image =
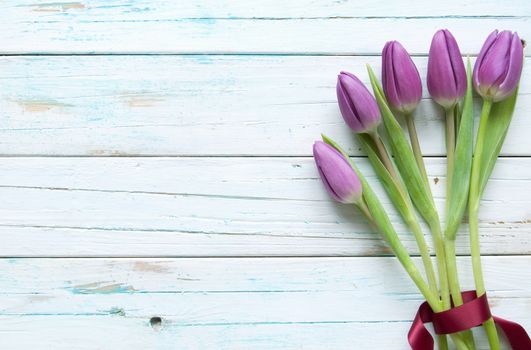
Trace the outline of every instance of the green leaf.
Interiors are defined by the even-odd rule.
[[[407,223],[412,219],[412,214],[410,210],[411,206],[409,195],[400,189],[401,183],[399,184],[394,180],[385,166],[381,161],[377,153],[376,147],[370,135],[366,134],[358,134],[359,141],[367,154],[373,168],[380,179],[386,191],[394,205]]]
[[[381,87],[375,75],[370,66],[367,66],[373,90],[383,118],[385,128],[387,132],[389,141],[396,164],[413,202],[422,216],[431,225],[439,225],[439,219],[431,193],[419,170],[416,160],[410,145],[404,134],[402,129],[388,105]]]
[[[512,118],[516,103],[518,91],[518,87],[511,96],[500,102],[493,104],[488,120],[486,129],[484,149],[482,154],[480,180],[480,188],[479,192],[481,197],[491,174],[493,170],[506,136]]]
[[[470,61],[468,59],[467,70],[467,90],[464,100],[462,113],[460,118],[459,131],[457,135],[454,164],[451,187],[448,210],[446,216],[447,225],[445,234],[448,240],[454,240],[458,229],[462,221],[466,208],[470,184],[470,177],[472,165],[473,146],[474,136],[474,124],[472,86],[472,71]]]

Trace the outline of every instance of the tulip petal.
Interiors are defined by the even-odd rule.
[[[347,160],[333,147],[321,141],[315,141],[313,148],[313,152],[316,164],[321,178],[325,188],[334,199],[343,203],[353,203],[357,201],[361,198],[361,183],[356,173]]]
[[[382,80],[385,94],[389,103],[393,106],[399,106],[400,102],[396,86],[396,82],[392,65],[393,65],[393,42],[388,42],[384,47],[382,54]]]
[[[353,74],[346,72],[341,72],[338,78],[338,82],[336,87],[339,106],[343,117],[348,126],[356,133],[362,133],[367,132],[375,128],[381,121],[380,113],[378,107],[374,98],[362,82]]]
[[[447,29],[444,32],[449,55],[455,82],[457,96],[461,97],[464,96],[467,88],[467,75],[465,67],[461,53],[459,48],[457,42],[451,33]]]
[[[411,113],[416,107],[421,98],[422,92],[422,87],[418,71],[410,56],[403,46],[397,40],[386,43],[382,52],[382,81],[385,94],[390,105],[395,109],[403,113]]]
[[[521,73],[523,65],[523,46],[521,41],[517,33],[514,33],[511,41],[511,45],[509,55],[509,65],[507,69],[507,73],[503,82],[499,85],[499,89],[500,95],[495,98],[495,101],[500,100],[508,96],[516,87],[520,78]]]
[[[416,103],[420,100],[422,91],[420,76],[416,67],[410,56],[400,43],[396,42],[393,46],[393,63],[392,67],[394,73],[397,92],[400,97],[401,103],[407,105]]]
[[[427,79],[427,86],[430,94],[435,101],[446,108],[449,108],[456,103],[456,95],[457,91],[455,79],[445,34],[444,31],[440,30],[434,36],[430,47],[428,64]]]
[[[338,78],[337,87],[336,89],[339,107],[342,115],[345,121],[350,128],[354,130],[361,130],[363,127],[358,118],[356,111],[352,109],[354,105],[350,99],[348,93],[346,93],[346,89],[342,83],[340,78]]]
[[[498,35],[498,30],[494,30],[487,38],[481,49],[474,66],[473,77],[474,84],[477,90],[478,89],[479,89],[480,82],[479,81],[479,70],[483,63],[483,61],[487,52],[488,52],[495,41]]]
[[[493,87],[499,85],[503,80],[507,72],[508,62],[512,34],[508,31],[502,31],[498,36],[495,41],[486,54],[481,66],[478,74],[481,85],[489,86]]]

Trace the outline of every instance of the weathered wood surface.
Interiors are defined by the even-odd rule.
[[[260,256],[327,255],[365,256],[388,254],[387,248],[352,206],[336,204],[323,189],[311,158],[127,158],[3,158],[0,162],[0,256]],[[507,158],[499,161],[485,195],[480,216],[483,254],[529,254],[531,250],[531,188],[527,185],[531,180],[531,158]],[[414,239],[393,209],[365,158],[355,158],[389,210],[392,220],[408,248],[416,252]],[[428,158],[427,165],[436,202],[441,212],[444,207],[445,179],[445,158]],[[469,254],[468,234],[464,225],[458,240],[459,254]]]
[[[242,1],[203,1],[191,3],[178,1],[91,1],[55,2],[30,0],[1,5],[3,19],[0,23],[0,52],[12,54],[31,53],[85,53],[276,53],[315,54],[379,54],[384,43],[393,38],[401,39],[413,54],[426,54],[433,31],[445,26],[453,31],[459,39],[463,53],[478,53],[483,40],[493,28],[508,28],[519,31],[523,37],[531,37],[530,15],[531,7],[529,1],[521,0],[501,5],[493,0],[484,5],[477,0],[463,6],[462,2],[454,1],[432,5],[421,1],[397,2],[388,9],[388,1],[378,1],[368,5],[366,1],[314,2],[308,6],[308,1],[299,0],[287,5],[285,1],[270,1],[258,4]]]
[[[379,57],[290,57],[268,56],[146,56],[44,57],[0,57],[0,105],[0,155],[249,155],[311,155],[311,144],[325,131],[353,154],[363,155],[354,141],[354,136],[346,126],[338,110],[335,90],[336,76],[341,69],[354,72],[367,82],[366,63],[370,63],[379,72],[381,64]],[[520,96],[503,154],[513,156],[531,155],[531,119],[528,112],[531,108],[531,70],[525,68],[520,91]],[[428,99],[427,89],[423,88],[425,98],[417,111],[417,124],[424,153],[431,156],[445,154],[443,114],[440,108]],[[427,58],[416,58],[421,75],[425,77]],[[481,109],[478,101],[476,113]]]
[[[2,325],[0,347],[12,349],[71,349],[73,344],[75,349],[157,348],[170,349],[341,349],[406,348],[406,333],[421,298],[395,258],[340,258],[156,259],[5,259],[0,262],[2,289],[0,301],[0,321]],[[527,268],[531,262],[531,257],[484,257],[484,266],[493,312],[501,316],[509,315],[526,327],[531,326],[531,277]],[[458,259],[463,285],[467,289],[473,285],[468,257]],[[150,321],[154,317],[160,317],[162,323],[153,326]],[[481,339],[479,349],[486,349],[486,343]]]
[[[365,63],[380,71],[380,51],[386,40],[399,39],[408,48],[424,77],[430,40],[435,29],[448,28],[456,35],[464,54],[476,55],[486,35],[495,28],[517,30],[523,39],[531,38],[531,2],[523,0],[502,3],[496,0],[400,1],[254,1],[87,0],[74,1],[20,0],[0,3],[0,276],[0,349],[113,349],[335,349],[407,349],[406,334],[421,297],[389,251],[353,209],[330,201],[320,184],[311,157],[311,144],[325,131],[352,153],[373,184],[378,183],[336,108],[335,79],[339,70],[351,70],[367,82]],[[525,68],[513,124],[482,204],[480,228],[487,287],[494,313],[531,327],[531,187],[531,118],[531,73]],[[417,124],[437,205],[444,208],[445,169],[443,116],[425,93],[417,114]],[[376,185],[407,248],[417,253],[411,236]],[[458,258],[464,288],[473,288],[469,257]],[[465,224],[457,242],[459,255],[469,253]],[[478,329],[478,349],[487,349],[484,334]],[[149,324],[153,317],[161,317],[161,324]]]

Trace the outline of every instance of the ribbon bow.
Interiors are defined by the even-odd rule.
[[[448,334],[463,331],[480,325],[485,321],[492,317],[497,325],[503,330],[513,350],[531,350],[531,341],[524,328],[520,324],[491,315],[486,293],[477,298],[476,291],[466,291],[462,293],[463,300],[464,304],[435,314],[426,301],[420,306],[408,334],[408,340],[412,350],[434,350],[434,341],[430,333],[423,324],[432,322],[436,334]]]

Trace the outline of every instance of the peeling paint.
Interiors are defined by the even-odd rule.
[[[17,101],[20,107],[22,107],[25,112],[45,112],[50,110],[54,108],[62,108],[70,106],[70,105],[50,100],[21,100]]]
[[[127,104],[131,107],[149,107],[153,106],[162,101],[164,100],[160,98],[136,97],[133,97],[128,100]]]
[[[114,307],[109,310],[108,311],[109,314],[119,316],[126,316],[125,310],[122,308],[118,307]]]
[[[73,294],[102,294],[125,293],[131,293],[137,291],[132,286],[121,283],[113,283],[107,284],[110,282],[96,282],[88,284],[80,285],[68,288]]]
[[[84,9],[87,7],[83,3],[77,2],[56,2],[54,3],[33,4],[33,11],[38,12],[62,12],[67,11],[71,9]]]
[[[168,267],[162,265],[158,263],[149,262],[141,261],[136,261],[133,266],[134,271],[147,272],[164,273],[169,271]]]

